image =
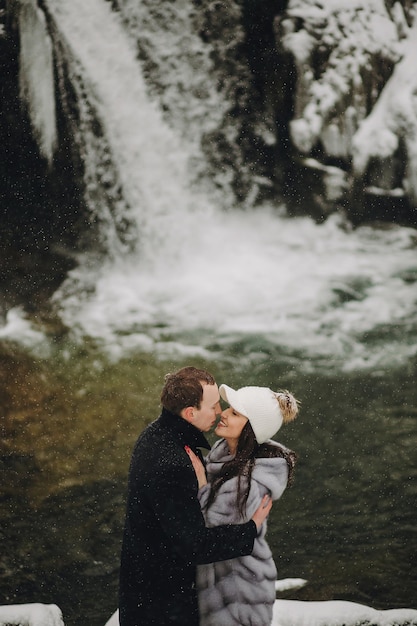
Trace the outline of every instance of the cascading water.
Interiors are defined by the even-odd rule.
[[[54,91],[51,41],[47,33],[44,14],[34,3],[27,2],[22,8],[20,16],[20,57],[21,61],[20,82],[20,93],[22,101],[29,111],[42,156],[51,163],[57,140]],[[26,63],[31,66],[26,68]]]
[[[122,184],[123,192],[137,236],[134,250],[119,252],[116,243],[110,247],[108,258],[96,265],[84,257],[55,296],[63,318],[74,333],[97,338],[115,356],[132,348],[173,353],[200,351],[208,355],[249,338],[248,352],[278,349],[281,354],[306,354],[313,360],[329,358],[346,368],[381,365],[415,354],[417,342],[403,341],[400,332],[415,328],[415,231],[404,228],[383,229],[364,227],[351,231],[339,216],[318,225],[308,218],[287,219],[284,211],[269,206],[245,211],[223,198],[223,207],[217,206],[215,197],[192,184],[189,169],[193,148],[179,138],[164,120],[156,102],[150,99],[132,43],[107,5],[97,0],[86,7],[73,3],[65,8],[56,0],[50,4],[60,6],[59,23],[69,42],[71,52],[82,67],[98,119],[103,126]]]

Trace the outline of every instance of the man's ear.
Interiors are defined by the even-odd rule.
[[[185,407],[181,412],[181,417],[182,417],[188,422],[192,423],[194,419],[194,407]]]

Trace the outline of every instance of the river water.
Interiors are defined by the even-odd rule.
[[[163,360],[144,353],[111,363],[90,348],[76,348],[64,342],[49,359],[4,358],[3,367],[19,378],[18,393],[9,397],[11,407],[2,445],[1,527],[2,545],[0,580],[2,604],[38,601],[58,603],[68,626],[82,623],[103,626],[117,605],[117,577],[127,471],[131,449],[138,433],[159,411],[158,397],[165,373],[190,362],[210,369],[218,379],[232,385],[254,384],[287,387],[303,402],[298,420],[280,431],[279,440],[295,450],[299,457],[294,484],[275,505],[270,517],[268,536],[277,565],[279,578],[300,577],[309,581],[303,589],[280,596],[306,600],[348,599],[378,608],[416,607],[416,449],[417,439],[415,363],[381,372],[336,373],[329,365],[328,371],[307,373],[295,363],[269,358],[248,367],[237,357],[234,365],[199,358]]]

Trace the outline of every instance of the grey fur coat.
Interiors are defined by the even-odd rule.
[[[275,590],[276,570],[271,551],[265,539],[266,529],[265,521],[256,537],[252,555],[199,566],[197,568],[197,584],[200,618],[200,626],[270,626],[272,618],[272,610],[276,595]],[[250,519],[257,508],[263,496],[269,492],[274,500],[279,499],[287,486],[288,478],[288,467],[284,458],[258,458],[253,469],[249,495],[244,520],[240,517],[236,503],[237,477],[230,479],[223,484],[209,510],[205,508],[211,483],[225,462],[231,459],[226,441],[221,438],[213,447],[206,458],[208,485],[199,490],[199,498],[207,526],[241,523]],[[276,442],[269,441],[269,443],[279,446]]]

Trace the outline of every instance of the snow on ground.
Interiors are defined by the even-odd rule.
[[[273,620],[270,626],[369,626],[370,623],[374,626],[417,626],[417,610],[405,609],[377,610],[367,606],[352,602],[344,601],[331,601],[311,602],[287,600],[276,600],[274,605]],[[119,626],[118,611],[116,611],[104,626]]]
[[[417,610],[407,609],[377,610],[364,605],[346,601],[332,601],[310,602],[287,600],[275,600],[273,619],[271,626],[363,626],[371,624],[375,626],[412,626],[417,624]]]
[[[54,604],[48,605],[40,603],[30,603],[32,604],[10,605],[6,605],[0,606],[0,626],[64,626],[62,613],[58,606]]]
[[[332,601],[310,602],[287,600],[275,600],[272,626],[367,626],[371,624],[375,626],[417,626],[417,610],[405,609],[378,610],[356,603],[336,600]],[[55,604],[49,605],[38,603],[33,604],[11,605],[0,606],[0,626],[64,626],[61,610]],[[119,616],[116,610],[104,626],[119,626]]]

